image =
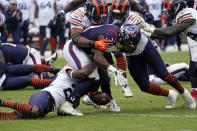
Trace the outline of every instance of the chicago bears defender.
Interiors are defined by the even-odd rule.
[[[196,22],[197,18],[197,12],[195,9],[191,8],[186,8],[186,5],[184,0],[167,0],[165,3],[165,7],[168,13],[167,21],[174,21],[176,24],[174,26],[163,28],[143,28],[150,33],[148,34],[151,38],[164,39],[177,35],[181,32],[184,32],[187,36],[188,45],[189,45],[191,59],[190,61],[189,70],[191,78],[192,91],[191,93],[192,95],[196,100],[197,96],[197,72],[196,74],[197,66],[197,38],[196,30],[197,24]]]
[[[161,57],[153,45],[151,41],[145,35],[141,33],[139,28],[135,25],[130,24],[130,25],[126,24],[128,25],[123,25],[120,30],[118,41],[119,46],[120,50],[121,51],[126,53],[127,57],[128,66],[130,74],[138,85],[142,91],[143,91],[150,94],[168,97],[168,103],[166,107],[167,108],[175,108],[176,99],[178,95],[175,91],[171,90],[167,90],[163,88],[156,84],[151,83],[149,80],[149,76],[147,70],[147,65],[154,70],[154,71],[158,77],[159,77],[170,85],[178,91],[187,104],[190,109],[195,109],[196,105],[195,101],[192,97],[187,90],[188,89],[183,88],[178,79],[173,75],[168,72],[164,63]]]
[[[57,75],[56,79],[46,88],[34,94],[30,97],[29,104],[25,104],[13,102],[4,101],[0,99],[0,106],[14,109],[17,111],[11,112],[0,112],[0,116],[1,120],[17,119],[30,118],[41,118],[43,117],[50,112],[60,108],[60,105],[64,103],[70,95],[72,92],[74,88],[73,84],[77,83],[77,80],[82,79],[88,75],[94,70],[97,65],[94,63],[90,64],[89,64],[81,69],[77,70],[73,69],[72,67],[68,66],[63,67],[59,73]],[[74,109],[71,115],[76,115],[80,116],[83,115],[78,109]]]
[[[0,42],[7,42],[8,34],[6,28],[5,22],[6,20],[5,15],[0,12]]]

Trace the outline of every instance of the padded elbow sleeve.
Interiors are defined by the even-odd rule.
[[[76,45],[77,45],[80,37],[82,37],[82,34],[78,32],[73,35],[72,36],[72,42]]]

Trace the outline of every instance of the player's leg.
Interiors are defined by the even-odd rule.
[[[191,61],[190,62],[189,71],[190,75],[190,79],[192,88],[192,90],[191,94],[194,99],[197,100],[197,62]]]
[[[151,83],[150,84],[147,70],[147,66],[145,62],[146,60],[144,58],[143,53],[137,56],[131,56],[127,57],[128,68],[130,73],[134,80],[143,92],[149,93],[149,94],[161,96],[168,97],[168,106],[167,104],[166,108],[174,108],[175,106],[177,95],[177,93],[171,90],[169,92],[168,90],[163,88],[156,84]]]
[[[16,76],[14,77],[7,77],[4,81],[2,85],[3,89],[2,87],[2,90],[13,90],[20,89],[24,88],[28,86],[33,86],[35,88],[42,88],[47,86],[51,84],[52,80],[50,79],[37,79],[31,78],[27,76]]]
[[[43,26],[40,26],[39,29],[40,31],[39,36],[40,34],[39,38],[39,42],[38,40],[39,46],[40,51],[44,42],[45,34],[46,33],[45,28],[47,27]]]
[[[126,71],[127,67],[126,66],[126,60],[122,52],[115,52],[114,55],[116,58],[116,60],[117,68],[122,70],[125,71]],[[129,97],[133,97],[133,94],[131,90],[130,89],[128,82],[127,81],[127,86],[122,86],[122,90],[126,98]],[[126,79],[127,77],[127,73],[123,73],[123,75]]]
[[[186,102],[190,109],[191,108],[196,108],[196,104],[194,100],[191,96],[187,90],[188,89],[183,88],[183,87],[180,83],[180,82],[174,75],[169,73],[160,55],[156,49],[155,49],[151,43],[148,43],[145,50],[145,55],[144,55],[147,61],[147,62],[152,69],[154,69],[155,72],[157,76],[161,78],[161,79],[165,81],[179,92],[183,98]]]
[[[15,111],[10,113],[2,112],[0,114],[2,120],[14,119],[27,118],[36,118],[40,117],[41,118],[43,117],[54,109],[55,103],[54,99],[53,98],[49,92],[45,91],[41,91],[32,95],[29,101],[29,104],[25,104],[14,102],[12,102],[4,101],[0,99],[0,106],[5,107],[11,108],[15,110],[17,111]]]

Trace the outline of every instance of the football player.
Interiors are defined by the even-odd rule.
[[[197,66],[197,42],[196,44],[197,40],[196,28],[197,24],[196,22],[197,18],[196,16],[197,12],[195,9],[191,8],[186,8],[186,5],[184,0],[167,0],[165,3],[164,7],[167,11],[168,13],[167,20],[171,22],[173,21],[174,25],[170,27],[162,28],[145,28],[143,29],[149,32],[147,35],[148,35],[152,38],[161,39],[165,39],[176,35],[182,32],[183,32],[187,35],[187,39],[189,47],[191,59],[190,61],[189,70],[191,79],[192,91],[191,93],[194,98],[197,98],[197,72],[196,74]]]
[[[36,4],[35,13],[35,24],[37,28],[39,25],[40,29],[39,45],[39,49],[43,48],[42,47],[43,42],[44,44],[44,38],[48,38],[49,39],[51,35],[51,31],[47,26],[51,18],[54,17],[55,13],[57,13],[57,8],[55,0],[35,0],[35,6]],[[54,52],[53,49],[52,52]]]
[[[169,72],[170,73],[176,76],[178,80],[183,81],[190,81],[189,70],[189,65],[185,63],[181,63],[171,64],[171,65],[167,63],[165,64],[167,68],[167,69]],[[154,71],[149,71],[149,81],[156,84],[161,85],[161,84],[165,84],[167,83],[155,75]]]
[[[50,112],[54,111],[59,108],[61,108],[60,105],[64,103],[73,91],[74,87],[73,85],[79,80],[84,78],[88,75],[94,70],[97,65],[94,63],[90,64],[89,64],[81,69],[77,70],[73,69],[72,67],[68,66],[63,67],[59,73],[57,75],[56,79],[46,88],[34,94],[30,97],[29,104],[25,104],[13,102],[4,101],[0,99],[0,106],[14,109],[17,111],[11,112],[0,112],[0,116],[1,120],[17,119],[30,118],[42,118],[47,114]],[[83,115],[79,110],[75,109],[72,113],[71,115],[77,115],[79,116]]]
[[[178,91],[187,104],[190,109],[195,109],[196,107],[196,103],[195,101],[190,94],[187,89],[183,88],[178,79],[173,75],[169,73],[160,55],[153,45],[151,40],[147,38],[144,34],[140,32],[140,30],[136,25],[130,24],[126,24],[121,27],[118,40],[118,46],[120,49],[120,51],[125,52],[127,57],[128,67],[130,74],[133,78],[142,91],[151,94],[155,95],[168,97],[168,103],[166,107],[167,108],[175,108],[176,99],[178,95],[175,91],[171,90],[167,90],[163,88],[156,84],[151,83],[149,80],[149,76],[147,72],[147,65],[151,68],[153,69],[157,76],[166,82]]]
[[[20,35],[24,37],[22,37],[23,39],[23,44],[26,45],[28,44],[28,39],[27,41],[28,35],[28,31],[30,22],[30,18],[31,20],[33,16],[32,17],[33,13],[32,10],[34,9],[32,9],[34,2],[33,4],[33,0],[17,0],[17,8],[21,11],[22,15],[22,20],[21,27],[22,35]]]

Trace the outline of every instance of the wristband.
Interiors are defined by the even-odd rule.
[[[95,41],[90,41],[89,43],[89,47],[94,48],[95,48]]]

